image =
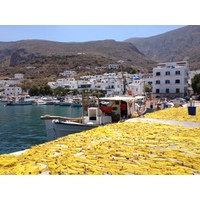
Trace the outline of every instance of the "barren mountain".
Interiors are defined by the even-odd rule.
[[[139,50],[140,51],[149,58],[156,62],[164,62],[177,61],[186,60],[189,62],[191,69],[200,69],[200,26],[196,25],[191,25],[189,26],[185,26],[181,28],[162,34],[156,36],[145,38],[131,38],[124,41],[129,42],[130,42],[134,44]]]
[[[55,80],[58,77],[59,73],[65,70],[72,70],[76,71],[79,75],[88,74],[95,74],[100,73],[95,70],[95,67],[102,66],[107,66],[110,64],[117,64],[119,60],[123,60],[123,67],[131,67],[137,70],[144,71],[151,70],[156,64],[143,55],[132,43],[122,42],[117,42],[113,40],[96,41],[84,42],[81,43],[77,42],[70,43],[58,42],[39,40],[22,40],[24,41],[10,42],[0,42],[0,76],[12,76],[16,73],[23,73],[27,79],[37,79],[41,80],[41,78],[51,81]],[[28,66],[33,66],[35,69],[27,69]],[[90,71],[86,70],[86,67],[91,67]]]

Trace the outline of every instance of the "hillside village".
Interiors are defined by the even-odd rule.
[[[152,98],[170,98],[190,96],[193,94],[191,86],[191,78],[198,73],[200,62],[199,56],[200,48],[199,44],[200,32],[200,26],[184,26],[184,27],[162,34],[146,38],[130,38],[122,42],[111,40],[64,43],[41,40],[26,40],[14,42],[1,42],[0,49],[0,94],[1,98],[5,98],[22,94],[28,94],[28,90],[34,85],[41,87],[47,84],[53,89],[60,87],[70,90],[76,90],[79,92],[86,89],[94,90],[95,89],[103,91],[105,96],[121,94],[125,92],[134,95],[146,95]]]
[[[125,71],[124,72],[110,73],[106,73],[95,75],[81,76],[79,79],[75,78],[77,72],[73,71],[65,71],[59,75],[63,77],[58,79],[54,82],[48,82],[48,85],[53,89],[60,87],[66,88],[70,90],[77,90],[81,93],[84,89],[93,90],[99,90],[104,91],[105,96],[109,96],[127,94],[135,96],[139,95],[144,95],[150,98],[171,98],[191,96],[193,93],[191,86],[191,80],[194,75],[200,73],[200,71],[189,71],[189,63],[186,61],[179,61],[177,62],[158,63],[153,69],[153,73],[149,74],[130,74]],[[13,78],[11,78],[4,80],[0,80],[0,95],[1,99],[5,99],[13,96],[18,97],[16,96],[28,95],[28,91],[23,91],[22,87],[17,86],[25,79],[24,74],[15,74]],[[107,69],[118,69],[120,65],[114,64],[110,64]],[[99,71],[104,70],[106,68],[97,67]],[[147,89],[147,87],[152,89],[149,92]]]

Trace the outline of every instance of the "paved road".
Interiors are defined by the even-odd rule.
[[[200,101],[197,101],[195,100],[193,105],[191,106],[200,107]],[[189,102],[185,104],[184,103],[183,107],[187,107],[191,105],[190,104]]]
[[[126,121],[126,122],[137,121],[135,122],[140,121],[157,122],[167,124],[178,125],[182,126],[186,128],[189,128],[200,127],[200,122],[191,122],[185,121],[169,120],[162,119],[146,118],[132,118],[127,120]],[[195,99],[193,107],[194,106],[196,107],[200,107],[200,101],[196,101]],[[187,107],[191,105],[188,103],[187,103],[183,105],[183,107]]]
[[[128,122],[139,122],[137,121],[142,122],[146,121],[149,122],[157,122],[165,124],[169,124],[183,126],[181,127],[187,128],[191,128],[200,127],[200,122],[191,122],[185,121],[169,120],[162,119],[146,118],[132,118],[125,121]]]

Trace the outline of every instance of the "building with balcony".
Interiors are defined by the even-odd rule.
[[[152,87],[153,85],[152,97],[161,98],[167,98],[184,97],[188,95],[188,84],[189,74],[188,76],[189,69],[189,65],[187,61],[179,61],[179,62],[159,63],[156,68],[153,69],[153,82]]]

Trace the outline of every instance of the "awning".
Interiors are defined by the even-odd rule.
[[[132,102],[136,100],[136,98],[131,96],[116,96],[112,97],[105,97],[99,98],[99,100],[112,101],[119,101]]]

